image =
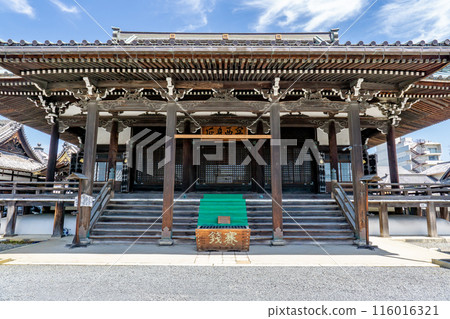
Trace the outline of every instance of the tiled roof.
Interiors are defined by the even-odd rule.
[[[29,158],[15,154],[9,153],[5,151],[0,150],[0,168],[5,169],[10,169],[18,171],[30,172],[34,172],[42,170],[46,165],[30,158]]]
[[[30,42],[23,40],[17,41],[10,39],[7,41],[0,41],[0,46],[28,46],[35,47],[42,46],[46,47],[53,46],[63,47],[86,46],[100,47],[111,46],[152,46],[198,46],[205,47],[212,46],[216,47],[229,46],[251,46],[262,47],[266,46],[277,47],[320,46],[329,46],[330,42],[326,41],[321,41],[317,39],[313,40],[275,40],[262,40],[252,39],[250,35],[248,39],[238,39],[234,40],[218,39],[187,39],[140,39],[138,38],[133,40],[131,36],[129,41],[122,39],[112,39],[105,42],[98,40],[91,42],[84,40],[80,42],[73,40],[66,42],[59,40],[55,42],[48,40],[41,42],[34,40]],[[450,46],[450,38],[443,41],[434,40],[430,42],[422,41],[417,42],[409,41],[405,42],[397,41],[390,43],[387,41],[381,42],[372,41],[368,43],[361,41],[354,43],[347,41],[342,43],[338,40],[331,43],[332,46],[382,47],[417,46],[415,47],[444,46]]]
[[[418,173],[414,173],[407,170],[402,167],[399,167],[399,182],[402,183],[436,183],[436,180],[424,174]],[[382,183],[391,183],[390,179],[389,168],[388,166],[378,166],[377,169],[377,175],[382,178]]]
[[[443,174],[449,170],[450,168],[450,162],[443,162],[445,163],[440,163],[433,166],[429,168],[422,172],[422,174],[428,175]]]

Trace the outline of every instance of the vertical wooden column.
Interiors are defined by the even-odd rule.
[[[64,222],[64,215],[65,213],[64,202],[57,202],[55,206],[54,222],[53,227],[53,232],[52,237],[61,237],[63,236]]]
[[[56,165],[57,159],[59,139],[60,135],[59,130],[59,124],[58,120],[55,120],[55,123],[52,125],[51,132],[49,151],[47,168],[46,175],[46,181],[49,182],[53,182],[55,178]]]
[[[272,245],[284,245],[283,234],[283,223],[282,200],[282,190],[281,167],[281,142],[280,119],[280,104],[276,102],[272,106],[270,114],[271,137],[271,181],[272,203],[272,213],[273,235]]]
[[[366,222],[364,196],[364,187],[360,181],[364,174],[363,167],[363,159],[362,155],[363,153],[359,109],[359,102],[350,102],[349,105],[348,116],[349,130],[351,149],[352,180],[353,186],[354,206],[355,208],[357,236],[358,240],[357,244],[365,245],[366,239]]]
[[[335,169],[336,171],[336,181],[339,181],[339,167],[337,142],[336,129],[336,125],[334,120],[330,120],[329,122],[328,135],[329,148],[330,164],[330,170]]]
[[[48,158],[46,174],[46,182],[53,182],[55,179],[55,175],[57,158],[59,138],[60,135],[59,130],[59,123],[56,118],[54,123],[51,128],[51,132]],[[49,206],[43,206],[43,213],[50,213],[51,207]],[[48,184],[47,187],[52,187],[54,184]]]
[[[427,227],[428,237],[438,237],[437,227],[436,214],[435,204],[430,202],[429,202],[426,209]]]
[[[17,209],[16,202],[8,202],[7,205],[7,211],[6,226],[4,236],[6,237],[10,237],[15,235],[15,231],[17,216]]]
[[[82,181],[82,193],[92,196],[94,179],[95,167],[96,159],[97,139],[99,120],[99,115],[97,103],[94,101],[88,103],[87,110],[86,130],[84,148],[83,174],[87,177],[87,180]],[[88,234],[90,223],[91,207],[81,207],[80,210],[78,235],[82,244],[88,242]]]
[[[398,166],[396,149],[395,138],[395,128],[389,120],[388,123],[388,129],[386,137],[389,167],[390,177],[391,183],[399,183],[399,179]]]
[[[399,183],[398,165],[396,148],[395,137],[395,128],[389,120],[388,122],[388,128],[386,136],[387,148],[388,159],[390,179],[391,183]],[[401,214],[403,210],[401,207],[395,207],[395,214]],[[398,184],[391,187],[394,188],[399,188]]]
[[[195,186],[190,187],[194,181],[193,151],[192,139],[183,139],[183,181],[182,183],[183,191],[188,192],[195,190]],[[191,123],[189,119],[184,122],[184,134],[191,134]]]
[[[265,183],[264,176],[264,166],[258,164],[256,160],[253,159],[251,169],[252,173],[252,177],[255,181],[252,180],[252,191],[255,192],[262,193],[265,191],[260,187],[264,187]],[[263,135],[264,133],[263,124],[262,120],[257,122],[256,133],[258,135]],[[258,151],[259,155],[263,158],[263,147],[261,147]],[[257,185],[259,184],[260,186]]]
[[[164,173],[163,194],[162,227],[162,234],[161,239],[159,242],[160,245],[172,245],[173,243],[172,237],[173,219],[173,205],[174,197],[175,175],[175,165],[176,143],[175,139],[176,127],[176,113],[177,105],[173,102],[167,102],[166,127],[165,160]]]
[[[448,207],[440,207],[440,216],[441,218],[446,220],[449,221],[449,212]]]
[[[117,118],[113,118],[111,123],[110,134],[110,140],[108,154],[108,180],[109,178],[109,173],[113,168],[114,178],[116,175],[116,163],[118,148],[118,144],[119,136],[118,127],[119,123]]]
[[[388,207],[386,203],[380,203],[379,212],[379,219],[380,233],[380,237],[389,237],[389,230],[388,211]]]

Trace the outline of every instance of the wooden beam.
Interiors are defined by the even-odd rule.
[[[243,90],[264,89],[268,89],[272,87],[272,81],[177,81],[174,86],[178,89],[190,89],[201,90],[224,89],[238,89]],[[137,89],[150,89],[163,87],[167,84],[165,80],[150,81],[146,80],[101,80],[97,82],[97,88],[105,88],[109,89],[114,88]],[[296,89],[311,89],[315,90],[326,89],[348,89],[348,81],[280,81],[280,88],[285,89],[289,88]],[[62,91],[78,89],[85,89],[85,81],[71,81],[69,82],[52,82],[47,85],[47,91]],[[397,92],[399,88],[392,84],[380,83],[362,82],[362,89],[369,90],[379,90]]]
[[[270,146],[271,148],[271,182],[272,204],[272,212],[273,236],[272,245],[284,245],[283,234],[283,222],[282,199],[282,190],[281,167],[281,142],[280,119],[280,103],[273,103],[270,112],[271,142]]]
[[[173,219],[174,190],[175,182],[175,166],[176,144],[175,137],[177,121],[176,115],[177,107],[174,102],[169,102],[167,106],[166,131],[165,156],[168,157],[164,166],[163,199],[162,220],[162,234],[160,242],[159,240],[160,245],[172,245],[173,243],[172,237]]]
[[[363,153],[360,123],[360,115],[359,117],[360,108],[358,102],[349,102],[349,108],[348,115],[349,129],[351,152],[352,178],[354,202],[356,221],[357,237],[359,241],[358,244],[362,245],[366,245],[366,222],[364,196],[365,190],[360,180],[363,176],[364,173],[363,168]]]
[[[65,215],[64,217],[65,212],[64,203],[65,202],[59,201],[55,203],[55,207],[54,220],[52,237],[62,237],[63,235],[64,223]]]

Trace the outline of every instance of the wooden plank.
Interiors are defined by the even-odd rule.
[[[54,220],[52,237],[61,237],[63,236],[64,222],[65,213],[64,202],[57,201],[55,207]]]
[[[270,124],[272,137],[270,146],[271,148],[271,182],[272,204],[272,222],[273,236],[272,245],[278,245],[283,244],[283,227],[282,194],[281,160],[281,142],[280,119],[280,103],[273,103],[270,112]]]
[[[379,216],[380,236],[383,237],[390,237],[389,228],[388,211],[387,204],[385,203],[380,203],[379,208]]]
[[[364,174],[363,167],[363,154],[359,112],[360,110],[358,102],[350,102],[348,114],[349,129],[351,152],[352,176],[352,180],[354,199],[354,203],[356,219],[357,238],[361,241],[361,243],[366,241],[366,216],[364,198],[364,188],[360,181]]]
[[[175,182],[175,164],[176,146],[175,137],[177,121],[176,115],[177,109],[176,103],[170,101],[167,106],[166,131],[165,155],[170,157],[166,159],[166,163],[164,166],[163,198],[162,219],[162,234],[160,242],[160,245],[172,245],[173,243],[172,237],[173,219],[174,190]]]

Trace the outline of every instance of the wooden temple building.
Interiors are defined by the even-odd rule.
[[[270,215],[272,244],[283,243],[284,235],[282,199],[286,193],[314,194],[331,191],[331,180],[353,183],[356,239],[366,238],[364,190],[360,180],[364,175],[376,173],[373,160],[366,155],[369,148],[387,141],[391,182],[398,183],[395,138],[450,118],[450,80],[429,78],[433,74],[446,67],[450,61],[450,40],[426,42],[340,43],[337,30],[315,33],[249,34],[125,32],[114,28],[112,36],[107,42],[15,41],[0,42],[0,66],[15,74],[0,81],[0,114],[10,119],[51,134],[48,171],[54,170],[56,155],[55,146],[61,138],[82,148],[73,166],[88,178],[83,182],[83,193],[92,195],[94,181],[116,180],[114,188],[125,193],[161,192],[162,196],[162,220],[159,236],[162,243],[171,243],[174,226],[174,204],[176,192],[259,192],[269,195],[272,206]],[[89,236],[92,207],[81,207],[78,232],[82,239]],[[310,160],[297,161],[306,144]],[[221,158],[207,159],[217,153],[216,141],[223,141],[220,147]],[[258,164],[257,158],[263,159],[264,165]],[[319,157],[311,150],[318,149]],[[196,144],[200,155],[196,155]]]

